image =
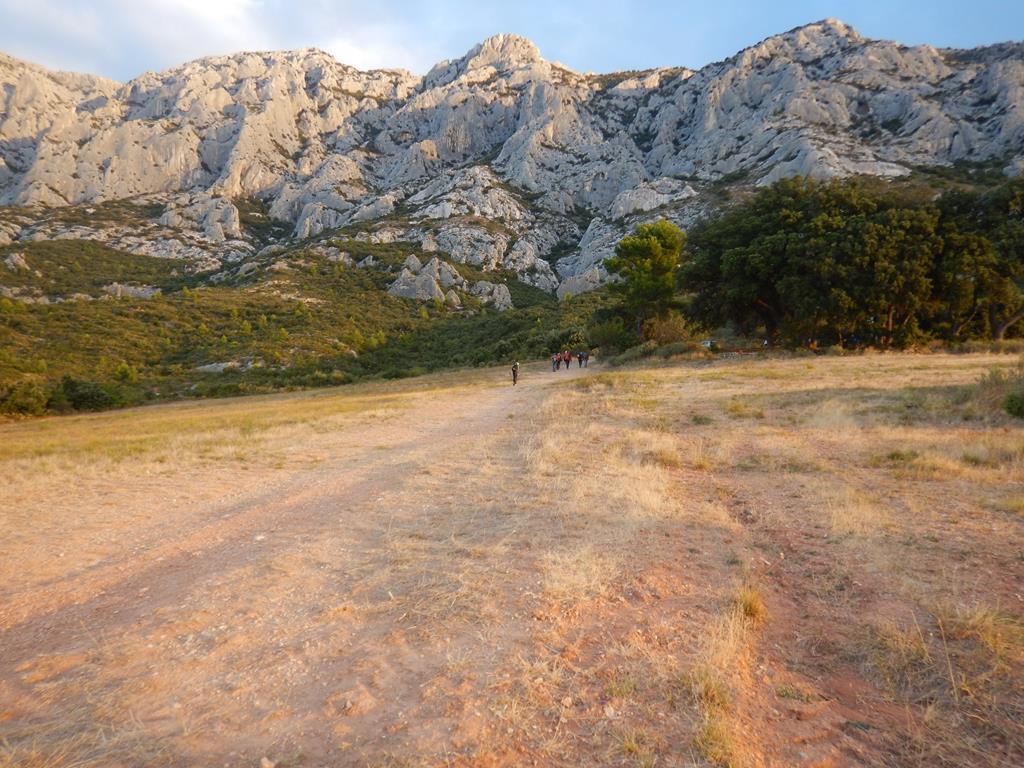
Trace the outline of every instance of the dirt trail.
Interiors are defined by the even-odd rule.
[[[453,593],[449,610],[459,609],[459,584],[437,584],[461,527],[481,517],[470,536],[504,535],[500,527],[488,525],[509,473],[521,472],[521,446],[534,414],[552,390],[589,372],[575,368],[557,373],[530,366],[515,389],[501,381],[467,392],[445,392],[391,418],[324,436],[323,461],[316,468],[292,473],[231,503],[210,506],[203,514],[185,516],[150,546],[129,550],[85,569],[5,594],[0,612],[0,738],[19,739],[60,729],[118,733],[124,738],[124,764],[145,760],[245,764],[271,752],[276,759],[333,760],[355,745],[358,753],[396,727],[410,732],[394,739],[397,752],[427,755],[441,750],[460,715],[434,709],[424,696],[463,644],[475,641],[471,623],[446,619],[444,638],[428,633],[433,617],[417,612],[417,601],[438,588]],[[437,572],[418,564],[405,580],[396,535],[427,546],[439,543]],[[124,528],[124,539],[152,540],[151,530]],[[506,640],[524,634],[513,619],[500,628]],[[482,476],[494,476],[493,497],[477,486]],[[497,666],[498,646],[474,663]],[[335,724],[341,714],[356,715],[357,727]],[[77,544],[71,536],[59,548],[72,550]],[[151,737],[172,737],[154,748]]]
[[[45,468],[0,506],[0,768],[258,766],[265,757],[279,768],[333,766],[738,766],[1017,765],[1024,746],[1020,714],[1024,438],[1018,425],[993,421],[961,390],[1000,359],[947,356],[866,356],[862,359],[768,360],[560,372],[528,365],[514,389],[505,370],[368,388],[158,409],[82,422],[86,427],[165,429],[153,413],[187,417],[209,433],[176,435],[182,456],[57,469],[65,486],[57,499]],[[250,425],[239,419],[241,408],[266,411]],[[252,429],[252,455],[234,455]]]

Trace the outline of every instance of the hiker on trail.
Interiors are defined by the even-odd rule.
[[[572,358],[571,354],[568,350],[564,350],[562,354],[562,359],[565,365],[567,371],[570,367]]]
[[[584,350],[583,355],[583,367],[588,367],[589,359],[589,350]]]
[[[557,352],[552,357],[552,372],[557,371],[560,366],[560,356]]]
[[[582,368],[583,366],[583,352],[579,350],[576,354],[578,364],[578,368]]]
[[[514,387],[517,383],[519,369],[519,365],[518,361],[514,361],[511,367],[512,381]]]

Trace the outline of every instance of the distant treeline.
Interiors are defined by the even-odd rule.
[[[698,224],[688,232],[677,281],[688,298],[684,310],[692,319],[712,328],[730,324],[749,336],[762,331],[775,341],[796,344],[812,339],[820,344],[903,346],[936,339],[954,342],[977,338],[1001,339],[1020,333],[1024,316],[1024,179],[1010,180],[989,189],[916,194],[883,182],[859,179],[823,183],[796,177],[768,186],[715,218]]]

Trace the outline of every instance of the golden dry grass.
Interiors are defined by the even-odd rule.
[[[1018,485],[1024,481],[1021,459],[1024,437],[1018,424],[985,404],[985,390],[976,386],[991,368],[1012,368],[1014,359],[996,356],[958,357],[940,355],[745,363],[691,368],[652,365],[643,371],[644,402],[614,397],[633,385],[622,377],[600,405],[600,413],[647,424],[676,437],[675,460],[663,463],[669,469],[699,472],[705,484],[729,490],[719,496],[736,509],[735,494],[743,496],[738,515],[713,498],[702,500],[704,517],[737,532],[737,520],[771,531],[824,531],[836,550],[829,570],[842,574],[841,589],[859,591],[866,582],[885,592],[887,600],[928,612],[932,623],[923,631],[890,620],[872,630],[881,684],[899,700],[922,705],[914,691],[927,690],[932,698],[921,715],[929,727],[914,737],[904,757],[926,764],[925,756],[941,765],[957,756],[993,765],[1024,748],[1024,736],[1009,714],[1022,704],[1017,631],[1020,622],[1019,597],[1012,596],[1018,562],[1006,559],[1022,542]],[[695,743],[710,761],[729,766],[758,759],[748,739],[738,738],[734,702],[748,694],[730,672],[744,652],[740,637],[764,615],[757,593],[740,591],[733,610],[704,629],[708,639],[685,679],[703,714]],[[1012,602],[1012,616],[990,609],[944,610],[934,607],[952,593],[959,604],[986,605],[993,599]],[[837,593],[822,582],[808,581],[805,587],[830,602]],[[1011,566],[991,581],[986,565],[992,556]],[[863,650],[855,633],[836,652],[854,656]],[[810,702],[816,694],[787,683],[797,701]],[[790,542],[784,537],[757,543],[763,552]],[[686,403],[686,413],[675,414],[664,403]],[[965,701],[984,701],[990,706],[965,710]],[[1012,678],[1009,687],[998,681],[997,668]],[[759,551],[752,562],[775,568]],[[934,696],[952,700],[955,717]],[[986,737],[997,740],[981,761]],[[725,562],[743,565],[743,555],[732,554]],[[784,498],[800,498],[793,509]],[[717,410],[726,420],[707,417]]]
[[[701,650],[685,681],[702,717],[694,746],[712,763],[727,768],[741,768],[754,762],[752,744],[745,743],[739,733],[735,703],[741,692],[741,669],[746,663],[750,630],[764,620],[766,613],[760,591],[748,584],[743,584],[733,595],[726,610],[707,627]]]
[[[232,748],[269,730],[272,746],[301,715],[329,763],[426,764],[759,765],[769,756],[797,765],[796,743],[823,764],[842,764],[826,749],[848,737],[814,714],[842,698],[819,664],[860,675],[871,696],[913,716],[877,728],[893,737],[859,743],[879,764],[1000,765],[1023,750],[1020,598],[1024,435],[1020,426],[975,399],[973,386],[988,369],[1014,362],[997,356],[883,356],[732,361],[586,373],[508,394],[498,371],[280,397],[201,403],[1,426],[0,467],[10,478],[2,533],[13,544],[2,568],[14,608],[30,615],[34,600],[67,600],[44,582],[115,591],[122,571],[173,554],[170,545],[197,528],[268,550],[194,585],[183,605],[163,606],[149,629],[105,635],[106,652],[90,658],[86,677],[59,656],[37,659],[18,673],[18,684],[47,690],[36,706],[45,728],[0,748],[0,767],[160,763],[163,746],[190,743],[209,764],[230,761],[207,725],[230,721]],[[196,706],[164,741],[129,714],[185,695]],[[294,669],[333,670],[306,710],[297,697]],[[278,516],[234,519],[225,509],[247,510],[263,497]],[[86,680],[92,709],[81,718],[72,703]],[[201,553],[204,541],[196,535],[180,547]],[[259,710],[270,690],[281,700]]]

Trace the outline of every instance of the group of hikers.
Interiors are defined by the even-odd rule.
[[[567,350],[560,352],[555,352],[552,356],[551,360],[552,366],[552,371],[558,371],[563,365],[568,370],[574,357],[573,353]],[[589,351],[577,351],[575,355],[579,368],[588,367],[589,357]]]
[[[588,367],[590,354],[588,350],[583,350],[573,353],[567,350],[554,353],[551,359],[552,367],[552,371],[560,370],[563,365],[568,370],[574,357],[577,361],[579,368],[583,368]],[[514,387],[518,383],[519,365],[518,361],[514,361],[511,366],[512,383]]]

